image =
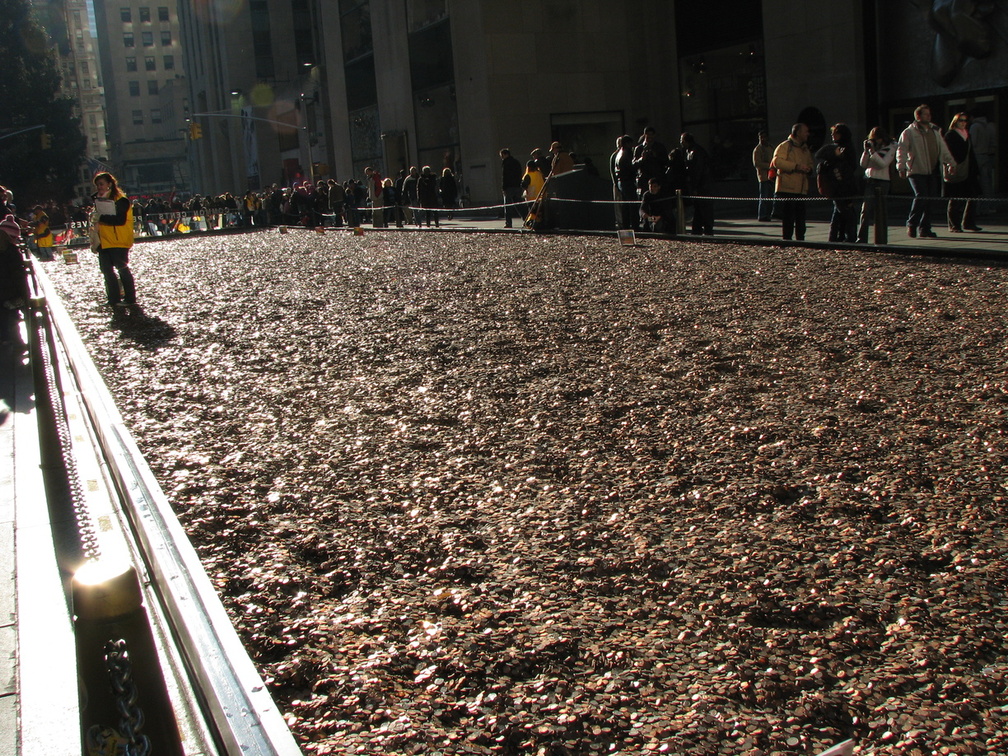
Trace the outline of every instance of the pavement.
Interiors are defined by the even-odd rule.
[[[843,244],[828,241],[830,206],[820,203],[810,204],[808,227],[805,242],[785,241],[781,238],[781,226],[779,221],[760,223],[754,217],[732,216],[719,216],[715,206],[714,236],[700,237],[687,233],[677,237],[682,241],[708,241],[776,246],[796,246],[888,252],[939,257],[948,256],[1008,261],[1008,202],[999,202],[999,213],[978,218],[979,232],[950,232],[943,223],[933,227],[939,238],[910,238],[904,225],[889,223],[886,244]],[[393,225],[376,230],[367,222],[361,226],[364,233],[374,231],[470,231],[536,234],[587,234],[617,237],[616,230],[546,230],[528,231],[516,218],[511,228],[506,228],[499,212],[464,208],[449,215],[442,212],[439,228],[408,226],[398,229]],[[905,218],[907,203],[895,201],[890,204],[890,221]],[[292,226],[283,228],[288,233],[304,233],[312,230]],[[637,233],[634,240],[660,238],[651,234]],[[325,233],[347,233],[347,228],[326,228]],[[944,203],[938,216],[944,221]],[[868,236],[874,240],[874,229]]]
[[[0,672],[0,753],[30,756],[80,752],[79,715],[73,633],[68,599],[55,553],[52,524],[46,495],[34,385],[26,332],[7,321],[11,314],[3,310],[4,327],[0,337],[0,537],[0,658],[8,660]]]

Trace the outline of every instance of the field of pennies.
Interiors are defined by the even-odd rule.
[[[181,519],[256,664],[306,754],[670,754],[709,755],[814,754],[851,737],[859,754],[1008,754],[1008,267],[870,253],[654,240],[623,248],[613,238],[369,230],[363,235],[264,232],[137,244],[132,257],[143,313],[117,317],[106,307],[95,257],[84,250],[80,265],[46,265],[159,481]]]

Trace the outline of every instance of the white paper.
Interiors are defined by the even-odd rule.
[[[103,199],[99,198],[95,200],[95,207],[100,215],[115,215],[116,213],[115,201],[108,199]]]

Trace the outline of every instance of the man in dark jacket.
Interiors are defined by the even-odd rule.
[[[523,192],[521,184],[523,172],[520,162],[513,156],[508,148],[502,148],[499,153],[502,160],[502,188],[505,217],[505,228],[512,228],[512,218],[517,215],[517,203],[522,202]]]
[[[691,133],[686,132],[681,135],[680,142],[684,156],[690,194],[693,199],[694,212],[691,231],[694,235],[712,235],[714,222],[713,200],[709,198],[713,184],[709,156],[706,150],[697,143]]]

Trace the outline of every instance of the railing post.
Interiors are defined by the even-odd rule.
[[[887,214],[883,191],[881,187],[877,186],[874,189],[875,213],[874,240],[876,245],[886,245],[888,242],[887,234],[888,230]]]
[[[681,189],[676,189],[676,233],[678,237],[685,234],[685,216],[683,196]]]
[[[81,697],[81,734],[84,753],[105,752],[94,747],[97,743],[149,741],[150,751],[134,750],[129,752],[183,756],[184,751],[142,598],[138,577],[134,568],[126,563],[105,564],[99,561],[89,561],[76,571],[72,583],[72,595]],[[128,651],[128,674],[121,680],[111,680],[107,659],[107,643],[123,640]]]

